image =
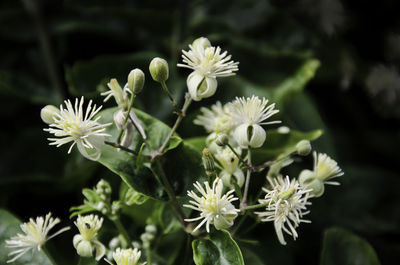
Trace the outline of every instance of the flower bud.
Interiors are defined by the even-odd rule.
[[[56,107],[52,105],[48,105],[41,109],[41,110],[40,114],[41,118],[45,123],[50,124],[54,122],[54,118],[58,116],[56,115],[60,113],[60,110]]]
[[[211,46],[211,45],[210,41],[206,38],[205,37],[201,37],[193,41],[192,46],[195,50],[202,49],[206,49],[206,48]]]
[[[92,257],[93,255],[93,247],[90,241],[83,240],[78,243],[77,242],[76,248],[78,255],[84,257]]]
[[[188,76],[187,81],[188,90],[190,95],[192,99],[196,101],[200,101],[201,99],[210,97],[214,95],[216,91],[217,86],[217,82],[216,78],[203,76],[195,71]]]
[[[218,136],[215,142],[216,142],[217,145],[222,147],[228,144],[229,143],[229,139],[227,135],[225,134],[222,134],[218,135]]]
[[[145,80],[145,76],[142,70],[136,68],[129,73],[128,78],[128,89],[135,94],[137,94],[141,92],[143,88]]]
[[[161,83],[166,81],[168,79],[169,75],[169,69],[167,61],[161,58],[157,57],[151,61],[149,68],[150,72],[150,73],[154,81]]]
[[[312,148],[311,147],[310,141],[306,140],[300,140],[296,145],[296,150],[298,154],[302,156],[306,156],[310,153]]]
[[[242,148],[246,148],[250,147],[257,148],[261,147],[265,141],[266,137],[266,133],[265,131],[260,125],[256,124],[251,125],[249,124],[242,124],[235,129],[234,133],[234,137],[235,139]]]
[[[314,197],[319,197],[323,195],[324,191],[324,182],[317,178],[314,172],[309,170],[304,170],[300,173],[299,177],[299,181],[302,187],[306,189],[311,189],[310,194],[316,196]]]
[[[203,165],[205,169],[207,175],[210,176],[215,174],[215,164],[214,159],[211,154],[209,150],[206,148],[204,148],[202,152],[202,159]]]
[[[147,233],[155,234],[157,230],[156,226],[152,225],[146,225],[145,230]]]

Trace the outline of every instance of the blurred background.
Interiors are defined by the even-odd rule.
[[[163,95],[158,84],[151,80],[147,66],[154,56],[166,58],[170,67],[169,88],[180,102],[186,89],[185,81],[189,71],[176,68],[182,49],[187,49],[187,45],[200,36],[208,37],[212,44],[220,46],[240,62],[238,75],[232,78],[220,79],[216,96],[192,105],[189,110],[190,115],[178,132],[184,137],[204,135],[204,131],[191,123],[201,106],[212,105],[217,99],[227,103],[236,96],[255,94],[268,97],[277,102],[283,124],[293,129],[304,131],[323,129],[325,134],[312,144],[317,151],[327,153],[338,162],[345,174],[340,180],[341,187],[328,187],[323,197],[313,202],[309,218],[314,223],[300,226],[298,240],[282,247],[277,241],[272,224],[259,225],[246,235],[246,239],[262,239],[258,245],[246,244],[239,246],[251,249],[264,264],[320,264],[324,230],[333,226],[342,227],[367,240],[375,250],[382,264],[397,264],[400,259],[400,177],[398,168],[400,141],[400,32],[399,1],[283,0],[154,1],[50,0],[1,0],[0,5],[0,90],[1,100],[0,109],[1,125],[0,206],[23,220],[52,211],[57,216],[68,219],[70,206],[82,204],[81,188],[93,186],[102,177],[116,186],[120,179],[99,164],[86,160],[77,153],[67,154],[67,147],[57,149],[49,145],[39,113],[45,104],[60,105],[63,99],[85,96],[101,104],[99,92],[104,91],[110,78],[117,78],[122,85],[131,69],[138,67],[144,71],[147,79],[144,89],[134,105],[171,125],[174,118],[168,98]],[[72,244],[55,238],[53,248],[63,247],[59,259],[75,253]],[[303,162],[309,168],[313,167],[311,158]]]

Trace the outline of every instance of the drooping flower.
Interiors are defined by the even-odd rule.
[[[235,75],[234,72],[238,70],[238,62],[231,61],[231,55],[228,55],[226,51],[222,52],[220,47],[211,46],[211,44],[207,38],[202,37],[197,39],[189,46],[190,50],[188,51],[182,50],[182,64],[178,64],[177,66],[191,69],[194,71],[187,77],[187,84],[192,100],[199,101],[203,98],[211,97],[216,92],[217,84],[217,77],[225,77]]]
[[[96,109],[96,105],[92,106],[92,101],[90,100],[85,112],[83,109],[84,99],[83,96],[80,101],[76,98],[74,106],[69,99],[64,102],[66,107],[60,106],[60,112],[54,112],[53,122],[49,124],[49,128],[43,130],[53,134],[58,138],[48,138],[50,145],[56,145],[57,147],[72,142],[72,143],[68,151],[69,154],[75,144],[76,144],[81,154],[86,158],[92,160],[98,160],[101,154],[101,149],[104,144],[104,136],[111,136],[108,134],[104,133],[107,126],[111,125],[111,123],[106,124],[102,124],[97,121],[102,117],[99,116],[94,118],[97,113],[101,110],[101,106]]]
[[[324,184],[335,185],[340,185],[340,183],[336,181],[329,181],[332,179],[343,175],[344,174],[339,166],[338,166],[336,161],[332,159],[326,154],[321,153],[313,152],[314,160],[314,167],[312,171],[306,169],[301,172],[299,176],[299,180],[302,186],[308,189],[312,189],[312,193],[315,197],[319,197],[323,195],[324,191]]]
[[[193,191],[188,191],[188,196],[195,200],[190,201],[191,204],[185,204],[184,207],[190,208],[200,212],[200,216],[195,218],[184,220],[189,222],[196,221],[203,219],[192,232],[194,232],[206,223],[206,229],[208,233],[210,230],[210,224],[213,224],[217,230],[228,228],[233,225],[233,220],[237,217],[239,210],[235,208],[232,202],[238,199],[232,194],[235,190],[229,190],[226,194],[222,195],[223,184],[221,180],[217,178],[213,183],[211,188],[208,182],[204,182],[205,190],[199,182],[194,183],[195,188],[200,192],[201,198]]]
[[[73,244],[77,251],[80,256],[87,257],[92,257],[95,250],[95,256],[96,260],[98,260],[104,255],[106,250],[104,246],[101,242],[97,240],[97,234],[102,225],[103,219],[104,218],[100,218],[96,215],[91,214],[91,215],[82,216],[78,216],[78,217],[75,223],[80,233],[74,236],[73,240]]]
[[[141,256],[141,250],[140,252],[137,248],[131,249],[132,248],[125,249],[117,248],[113,254],[113,258],[117,265],[139,265],[139,260]],[[112,263],[107,260],[106,260],[109,264],[113,265]]]
[[[280,123],[279,121],[264,122],[267,119],[280,111],[275,109],[274,110],[275,104],[271,104],[267,106],[268,100],[264,98],[262,100],[253,95],[251,98],[247,97],[236,98],[229,106],[232,113],[231,115],[237,123],[233,136],[242,148],[254,147],[257,148],[262,146],[266,138],[266,131],[260,126],[269,124]]]
[[[230,130],[233,128],[234,124],[232,119],[230,113],[229,109],[227,105],[222,106],[221,102],[217,101],[216,104],[212,105],[210,109],[203,107],[200,109],[202,114],[197,116],[193,122],[197,125],[203,126],[208,133],[214,132],[218,134],[221,133],[229,134]]]
[[[273,221],[277,236],[281,244],[286,245],[282,230],[292,236],[295,241],[298,236],[296,229],[302,221],[309,223],[310,221],[301,218],[310,212],[306,211],[306,207],[312,203],[307,201],[311,196],[308,191],[311,191],[303,188],[296,179],[290,180],[288,176],[284,179],[281,175],[275,178],[268,178],[271,188],[272,189],[263,188],[266,194],[264,199],[259,199],[259,204],[266,204],[265,210],[261,212],[255,212],[260,218],[262,222],[266,222]]]
[[[14,257],[7,261],[7,263],[13,262],[24,254],[31,249],[37,248],[40,251],[45,242],[65,231],[69,230],[71,227],[65,227],[61,229],[52,235],[48,236],[49,231],[57,224],[60,222],[59,218],[55,218],[51,217],[51,213],[49,213],[44,217],[37,217],[36,221],[31,218],[29,222],[21,224],[20,227],[24,234],[19,233],[15,236],[6,241],[6,247],[11,248],[17,248],[8,255],[10,256],[15,255]]]

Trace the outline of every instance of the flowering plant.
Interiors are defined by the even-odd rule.
[[[203,127],[209,135],[185,139],[176,132],[185,118],[192,103],[214,96],[218,89],[229,89],[218,84],[219,78],[228,78],[237,74],[239,70],[239,62],[234,61],[232,56],[218,46],[213,46],[207,38],[202,37],[193,41],[188,50],[182,50],[182,62],[176,65],[191,70],[186,81],[187,88],[181,108],[167,84],[170,74],[168,62],[156,56],[149,64],[150,75],[159,85],[170,101],[176,117],[175,123],[170,127],[152,116],[136,108],[135,104],[146,84],[144,71],[136,68],[128,74],[125,82],[121,84],[113,77],[107,84],[107,89],[101,93],[105,102],[115,101],[115,106],[103,109],[92,104],[91,99],[86,106],[84,98],[67,100],[58,108],[52,105],[45,106],[40,113],[42,120],[49,126],[43,130],[52,135],[48,140],[50,145],[62,146],[69,143],[68,154],[76,148],[83,157],[101,164],[119,176],[121,191],[117,199],[109,182],[101,178],[93,189],[83,189],[84,200],[82,205],[71,207],[71,217],[74,221],[76,233],[71,241],[82,263],[101,261],[119,265],[154,264],[189,264],[193,261],[196,265],[209,264],[245,264],[242,251],[238,244],[245,227],[264,226],[263,222],[273,222],[277,243],[287,245],[284,232],[296,240],[301,234],[300,224],[311,222],[306,216],[312,208],[311,203],[325,193],[325,184],[338,185],[340,180],[332,183],[331,179],[342,176],[343,172],[334,160],[326,154],[314,152],[314,169],[288,174],[286,169],[307,158],[313,149],[310,142],[322,135],[320,130],[305,133],[289,129],[272,99],[254,94],[243,97],[238,96],[223,104],[218,101],[210,107],[203,106],[193,120],[194,125]],[[60,221],[47,215],[44,222],[42,216],[22,225],[23,234],[19,234],[6,242],[8,247],[14,249],[8,262],[14,262],[30,249],[41,250],[46,241],[69,228],[65,228],[48,237],[48,231]],[[164,254],[160,246],[170,244],[176,240],[176,244],[168,246],[179,250],[187,241],[192,247],[192,253],[184,256]],[[107,245],[101,235],[104,220],[114,223],[111,239]],[[141,220],[140,235],[126,227],[126,218],[136,222],[139,214]],[[316,68],[316,64],[311,64],[310,68]]]

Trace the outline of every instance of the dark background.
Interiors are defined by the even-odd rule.
[[[298,240],[283,248],[278,244],[271,224],[263,224],[248,233],[248,238],[257,238],[262,233],[267,239],[254,249],[267,264],[319,264],[323,230],[331,226],[341,226],[366,239],[374,247],[382,264],[396,264],[400,257],[400,204],[398,167],[400,142],[399,126],[400,110],[400,22],[398,1],[341,1],[337,0],[267,1],[256,0],[242,1],[53,1],[49,0],[27,1],[3,0],[0,4],[0,61],[1,129],[0,205],[23,220],[51,211],[67,220],[70,206],[81,204],[81,188],[93,186],[102,176],[116,186],[120,179],[99,165],[86,160],[77,154],[66,155],[67,147],[57,149],[48,145],[39,114],[42,107],[47,104],[59,105],[64,98],[72,98],[83,95],[100,103],[102,99],[97,93],[104,90],[108,78],[115,77],[122,81],[133,67],[140,67],[147,74],[146,87],[135,105],[171,125],[173,118],[169,102],[148,74],[148,64],[155,55],[166,58],[171,66],[169,85],[176,98],[183,98],[187,71],[174,67],[182,50],[197,37],[204,36],[225,49],[240,63],[239,76],[228,81],[221,80],[217,94],[212,98],[191,106],[189,111],[194,113],[200,106],[213,104],[217,99],[226,102],[240,94],[247,96],[252,87],[264,89],[267,94],[296,72],[306,60],[314,58],[322,63],[313,80],[281,106],[281,119],[291,128],[306,131],[322,128],[325,134],[313,144],[318,151],[327,153],[337,161],[345,173],[338,188],[328,187],[323,198],[314,201],[310,217],[314,224],[300,226]],[[187,122],[179,132],[185,137],[201,135],[203,131]],[[238,77],[246,86],[230,90]],[[74,251],[71,244],[65,248],[65,256]],[[63,245],[60,239],[54,243]]]

